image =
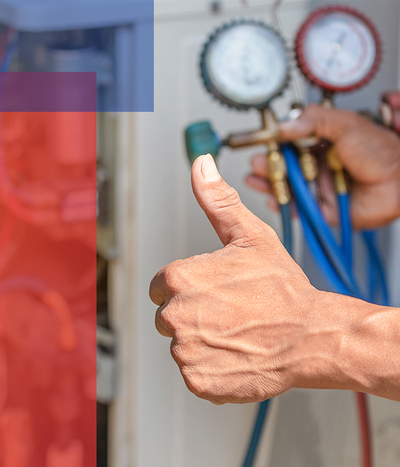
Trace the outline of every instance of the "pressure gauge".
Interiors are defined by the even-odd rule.
[[[330,92],[346,92],[355,90],[369,82],[378,70],[381,60],[382,53],[380,37],[375,27],[368,18],[358,11],[348,7],[339,5],[321,8],[315,11],[305,22],[300,29],[296,39],[296,56],[299,68],[309,81]]]
[[[270,101],[282,92],[288,82],[288,61],[286,48],[283,39],[274,29],[263,23],[250,20],[241,20],[227,24],[216,30],[209,38],[203,49],[201,56],[201,72],[204,84],[208,91],[224,104],[244,110],[253,107],[260,109],[267,107]]]

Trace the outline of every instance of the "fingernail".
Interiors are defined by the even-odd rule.
[[[202,174],[205,180],[209,182],[218,180],[220,177],[220,175],[218,171],[213,157],[209,154],[208,154],[204,157],[201,169]]]

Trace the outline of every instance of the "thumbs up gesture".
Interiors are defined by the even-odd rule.
[[[320,301],[325,294],[314,289],[301,269],[291,258],[272,229],[249,211],[241,202],[237,192],[222,179],[211,156],[197,158],[192,169],[192,186],[196,198],[225,247],[215,252],[177,261],[161,269],[151,281],[150,298],[159,307],[156,313],[156,327],[163,336],[172,338],[171,354],[178,365],[187,386],[193,393],[216,404],[229,403],[243,403],[261,401],[279,394],[292,387],[308,387],[307,378],[314,377],[312,367],[308,363],[310,353],[320,343],[316,337],[321,326],[320,314],[314,312],[314,304]],[[335,318],[333,312],[331,318],[333,328]]]

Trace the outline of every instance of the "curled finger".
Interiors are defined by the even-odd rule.
[[[272,189],[268,181],[265,179],[256,175],[252,174],[251,174],[247,176],[246,175],[245,183],[251,188],[263,193],[267,193],[271,194],[272,193]]]
[[[157,330],[162,336],[167,337],[173,338],[174,334],[173,330],[166,320],[163,314],[165,310],[169,303],[165,303],[157,309],[155,317],[155,325]]]
[[[165,280],[165,276],[164,272],[165,268],[163,268],[154,276],[150,284],[149,291],[149,296],[153,303],[161,307],[166,301],[168,296],[169,296],[168,292],[168,288]]]
[[[266,179],[268,178],[268,166],[266,154],[256,154],[251,160],[251,165],[254,175],[256,175],[261,178]]]

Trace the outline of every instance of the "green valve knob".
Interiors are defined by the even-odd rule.
[[[185,131],[185,138],[187,154],[191,164],[193,164],[194,160],[201,155],[210,153],[215,159],[218,155],[222,144],[220,139],[217,134],[213,130],[209,121],[204,121],[195,123],[187,127]]]

